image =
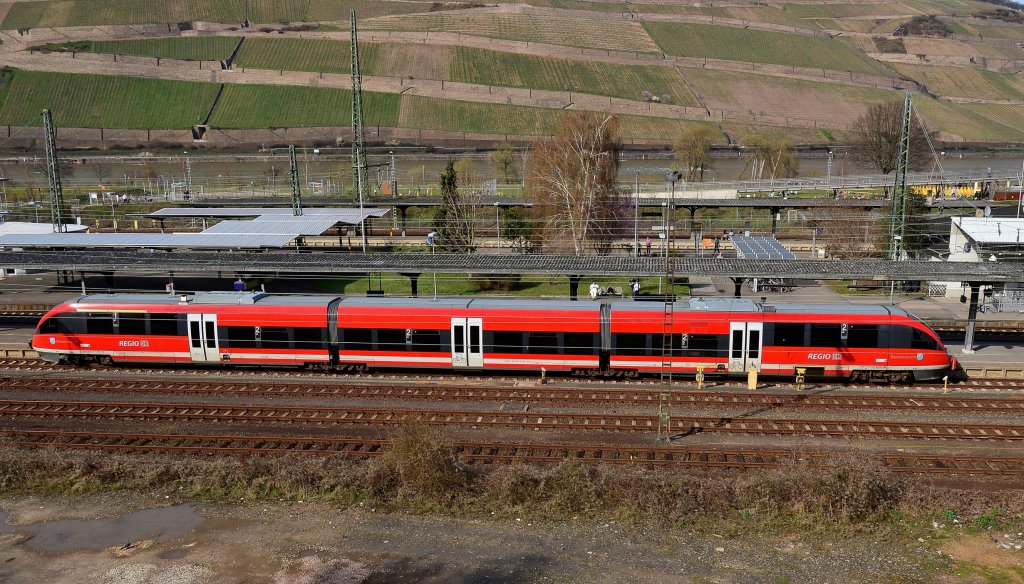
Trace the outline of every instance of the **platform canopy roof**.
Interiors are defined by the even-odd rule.
[[[184,233],[51,233],[47,234],[14,234],[0,235],[0,248],[41,248],[86,249],[112,248],[121,249],[139,248],[154,249],[216,249],[233,250],[281,248],[297,237],[295,234],[250,234]]]
[[[284,216],[294,217],[292,207],[168,207],[146,215],[146,217],[157,219],[180,218],[220,218],[225,219],[256,218],[270,216],[277,218]],[[354,225],[361,223],[364,219],[381,217],[388,213],[388,209],[373,207],[366,207],[361,211],[357,208],[333,207],[312,207],[302,209],[302,217],[332,217],[335,223]]]
[[[18,234],[22,235],[31,234],[49,234],[53,233],[53,225],[49,223],[15,222],[9,222],[5,221],[0,223],[0,235],[13,234]],[[74,224],[65,224],[66,232],[70,233],[87,231],[88,227],[84,225]]]
[[[251,235],[289,234],[293,237],[303,236],[320,235],[333,227],[337,224],[334,217],[313,215],[296,217],[283,215],[279,216],[264,215],[252,220],[224,220],[204,230],[201,234],[228,234]]]
[[[1024,218],[1017,219],[1008,217],[955,217],[951,220],[969,237],[980,244],[999,244],[1012,245],[1021,243],[1024,239],[1021,234],[1024,230]]]

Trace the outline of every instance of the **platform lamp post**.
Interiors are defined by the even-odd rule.
[[[1024,205],[1024,162],[1022,162],[1022,171],[1020,177],[1017,210],[1016,212],[1018,220],[1020,218],[1020,214],[1021,206]]]
[[[435,239],[438,234],[436,231],[431,231],[427,236],[427,244],[431,247],[431,251],[432,255],[436,255],[436,244]],[[434,299],[435,301],[437,298],[437,286],[436,271],[433,271],[433,277]]]
[[[497,232],[496,245],[497,249],[501,250],[501,241],[500,218],[500,202],[496,201],[494,204],[495,209],[496,223],[496,234]]]
[[[634,244],[633,248],[634,252],[634,257],[639,257],[640,253],[640,248],[638,236],[639,214],[639,181],[640,171],[637,169],[635,177],[634,204],[635,202],[634,217]]]

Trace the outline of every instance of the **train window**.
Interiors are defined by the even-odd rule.
[[[524,353],[523,338],[523,333],[520,331],[493,331],[492,336],[492,345],[487,352],[492,352],[518,354]]]
[[[146,315],[142,313],[122,313],[118,315],[118,329],[120,334],[125,335],[146,335]]]
[[[850,325],[846,346],[850,348],[874,348],[879,347],[879,327],[876,325],[855,325]]]
[[[52,317],[44,320],[39,324],[38,329],[38,334],[51,334],[59,332],[58,324],[58,317]]]
[[[586,333],[569,332],[564,333],[563,354],[578,355],[589,355],[597,353],[597,348],[595,344],[595,337],[594,333]]]
[[[441,331],[435,330],[417,330],[413,329],[411,333],[412,350],[426,352],[441,352]]]
[[[773,325],[774,333],[774,338],[771,344],[774,346],[791,347],[805,346],[805,324],[801,323],[784,323],[780,322]],[[766,340],[769,338],[766,330]]]
[[[198,349],[202,348],[200,332],[200,323],[197,321],[189,321],[189,327],[190,333],[189,333],[191,340],[190,346],[194,349]]]
[[[224,346],[231,348],[258,348],[259,344],[256,335],[256,327],[248,326],[227,326],[222,329],[227,337],[221,339]]]
[[[465,325],[453,325],[453,352],[456,354],[461,354],[465,352]]]
[[[261,347],[268,349],[287,349],[289,344],[288,333],[289,329],[284,327],[261,327]]]
[[[811,323],[811,330],[810,346],[817,347],[837,347],[841,346],[841,324]]]
[[[748,359],[758,359],[759,357],[761,342],[761,331],[755,330],[749,331],[748,354]]]
[[[88,314],[86,320],[86,334],[114,334],[114,315],[111,313],[100,313],[96,314]]]
[[[702,357],[717,357],[721,356],[720,349],[719,335],[691,334],[689,338],[689,346],[685,353],[689,356]]]
[[[384,351],[407,351],[406,340],[406,329],[377,329],[377,350]]]
[[[294,345],[295,349],[323,349],[324,345],[322,331],[324,329],[313,327],[297,327],[293,329]]]
[[[614,338],[615,354],[622,355],[638,355],[643,356],[650,355],[648,347],[648,339],[649,335],[641,333],[615,333]]]
[[[937,344],[933,338],[925,332],[919,329],[913,328],[911,334],[911,342],[910,344],[912,349],[933,350],[937,350],[938,348]]]
[[[179,335],[178,315],[166,313],[155,313],[149,315],[150,327],[150,334],[156,336],[172,336]]]
[[[528,338],[528,350],[530,354],[543,353],[558,353],[558,339],[556,333],[548,332],[531,332],[527,334]]]
[[[86,319],[84,314],[65,314],[55,317],[57,330],[63,334],[83,334],[86,330]]]
[[[733,358],[742,358],[742,352],[744,332],[741,330],[732,330],[732,346],[731,350],[734,356]]]
[[[349,328],[341,329],[343,341],[343,349],[354,351],[367,351],[372,350],[371,329]]]

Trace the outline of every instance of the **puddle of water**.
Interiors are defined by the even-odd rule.
[[[0,511],[0,534],[11,533],[23,533],[31,537],[22,544],[43,553],[54,554],[78,549],[100,550],[113,546],[150,539],[160,542],[182,536],[203,525],[203,517],[199,514],[197,505],[191,503],[174,506],[136,511],[120,517],[90,520],[62,520],[42,522],[23,526],[11,526],[6,523],[8,515]]]

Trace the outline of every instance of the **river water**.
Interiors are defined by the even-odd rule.
[[[65,189],[118,191],[139,187],[157,195],[183,190],[186,173],[190,173],[193,192],[218,191],[258,194],[290,193],[288,149],[279,148],[258,154],[146,153],[126,155],[108,155],[61,153],[61,158],[71,162],[63,165],[62,181]],[[395,152],[395,165],[400,194],[424,194],[429,189],[435,189],[449,159],[468,159],[475,179],[479,181],[496,177],[485,153],[429,153],[417,150]],[[300,149],[297,155],[298,178],[305,194],[338,194],[340,185],[347,189],[353,180],[348,149],[340,148],[328,150]],[[649,188],[664,188],[666,173],[676,166],[669,153],[641,154],[629,152],[622,159],[619,180],[625,186],[638,181]],[[989,171],[1017,173],[1021,171],[1021,154],[940,155],[942,167],[946,172],[984,174]],[[41,152],[34,156],[10,156],[0,159],[0,176],[6,178],[8,187],[34,186],[43,196],[48,185]],[[844,151],[830,157],[824,152],[800,155],[799,170],[801,177],[817,177],[865,174],[864,170],[856,166]],[[733,181],[745,174],[746,163],[739,154],[717,156],[704,182]],[[388,180],[389,152],[371,152],[369,157],[371,187],[379,191]],[[520,178],[510,178],[509,183],[519,182]],[[506,183],[500,176],[497,182]]]

